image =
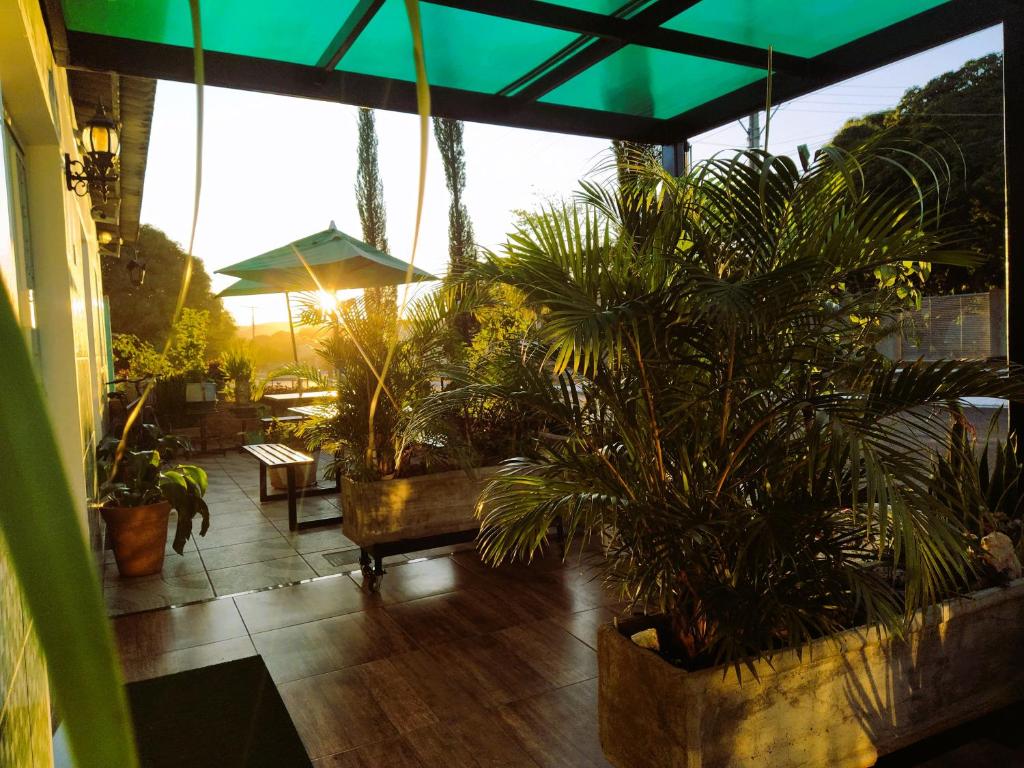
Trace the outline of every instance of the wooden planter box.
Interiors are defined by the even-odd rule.
[[[475,513],[477,500],[487,482],[498,471],[497,466],[460,470],[424,475],[411,478],[386,480],[374,482],[358,482],[342,479],[343,535],[365,548],[378,544],[435,537],[480,528]]]
[[[878,757],[1024,698],[1024,578],[1004,588],[987,589],[919,611],[905,641],[896,641],[884,632],[859,628],[775,655],[770,661],[754,661],[757,678],[744,666],[739,682],[734,667],[688,672],[671,665],[654,652],[639,648],[618,628],[608,625],[599,629],[599,723],[602,748],[609,761],[620,768],[721,768],[740,765],[779,768],[829,766],[833,768],[872,766]]]

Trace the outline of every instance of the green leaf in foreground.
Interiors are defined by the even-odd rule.
[[[7,385],[0,400],[0,499],[0,525],[45,657],[78,768],[131,768],[137,765],[129,715],[95,567],[82,532],[49,419],[22,334],[5,291],[0,291],[0,347],[3,351]]]

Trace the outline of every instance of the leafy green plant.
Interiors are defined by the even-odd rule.
[[[101,471],[107,479],[100,487],[100,505],[117,507],[141,507],[167,500],[177,512],[177,527],[172,547],[179,555],[183,554],[184,546],[192,535],[193,523],[196,514],[201,517],[200,535],[204,536],[208,530],[210,522],[209,510],[204,498],[208,483],[207,473],[198,466],[179,464],[173,467],[162,468],[161,454],[158,450],[142,451],[127,451],[115,465],[116,444],[108,444],[109,449],[99,454]]]
[[[237,345],[227,350],[221,357],[224,368],[224,372],[228,378],[237,381],[249,381],[253,378],[254,368],[254,360],[247,348]]]
[[[492,389],[503,393],[533,371],[525,363],[536,343],[537,313],[527,306],[521,292],[507,285],[447,286],[448,296],[441,299],[442,313],[457,334],[454,344],[447,350],[436,389],[414,405],[403,423],[404,443],[424,445],[426,461],[445,468],[474,467],[496,464],[511,456],[518,455],[537,438],[546,421],[542,413],[514,400],[492,395]],[[469,343],[463,343],[467,327],[473,330]]]
[[[171,367],[155,348],[148,342],[140,340],[132,334],[114,334],[112,340],[112,347],[117,369],[124,378],[138,379],[147,376],[165,377],[171,374]]]
[[[1019,457],[1017,435],[1011,432],[1005,440],[998,440],[999,422],[1006,417],[1001,408],[992,418],[984,436],[980,441],[963,413],[957,413],[950,431],[946,451],[936,456],[933,475],[933,493],[947,500],[951,507],[965,512],[964,526],[979,538],[995,531],[1007,533],[1019,548],[1024,545],[1022,522],[1024,518],[1024,466]]]
[[[868,192],[867,182],[882,160],[826,148],[802,168],[789,159],[754,151],[708,160],[679,180],[650,167],[637,169],[627,187],[586,183],[575,203],[528,218],[499,254],[489,253],[470,278],[513,286],[541,319],[536,340],[515,378],[483,381],[488,395],[544,415],[550,437],[506,466],[482,496],[480,549],[490,563],[531,556],[544,545],[550,525],[561,516],[570,538],[599,536],[606,546],[606,576],[633,605],[666,615],[671,626],[666,653],[688,668],[760,655],[864,622],[879,622],[899,633],[909,612],[961,588],[971,576],[965,511],[932,492],[932,445],[946,444],[949,414],[962,396],[1022,396],[1024,386],[999,365],[978,361],[893,363],[875,351],[909,301],[892,285],[877,284],[858,294],[845,289],[850,277],[905,263],[972,263],[937,229],[936,185]],[[887,576],[898,568],[905,574],[905,587]]]
[[[410,307],[407,317],[401,320],[392,312],[375,312],[373,304],[360,299],[340,303],[335,311],[327,312],[315,300],[303,303],[302,323],[319,327],[320,335],[315,352],[331,373],[326,374],[312,367],[300,365],[286,367],[279,373],[303,377],[324,388],[338,389],[337,415],[308,419],[295,431],[310,448],[319,448],[338,456],[328,473],[339,472],[355,479],[374,480],[393,475],[399,467],[402,438],[401,423],[412,407],[430,391],[431,383],[444,363],[453,333],[431,296]],[[375,397],[378,377],[383,377],[382,397]]]

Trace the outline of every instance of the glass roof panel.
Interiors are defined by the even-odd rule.
[[[304,0],[298,13],[295,4],[269,0],[218,0],[201,3],[203,44],[208,50],[310,65],[315,65],[358,0]],[[91,2],[63,0],[66,25],[73,30],[173,45],[191,47],[192,35],[188,3],[181,0],[102,0]]]
[[[726,63],[641,46],[630,45],[594,65],[541,98],[543,102],[609,111],[662,119],[670,118],[764,77],[764,70]]]
[[[797,4],[790,0],[703,0],[662,25],[666,28],[764,48],[770,45],[780,52],[807,57],[815,56],[944,3],[949,0],[832,0],[828,2],[802,2]]]
[[[457,88],[486,93],[496,93],[576,39],[578,35],[568,32],[423,2],[420,8],[429,79],[432,85]],[[415,80],[410,31],[403,0],[387,0],[338,65],[339,70],[410,81]]]

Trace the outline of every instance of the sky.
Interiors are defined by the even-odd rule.
[[[205,89],[204,155],[202,165],[202,192],[194,251],[210,272],[327,228],[332,220],[340,230],[361,238],[355,195],[357,108],[344,105],[210,87]],[[498,250],[515,219],[514,209],[534,209],[548,201],[570,197],[583,179],[609,158],[609,141],[467,122],[464,137],[467,173],[465,200],[479,245]],[[921,84],[970,60],[1002,49],[1001,28],[989,29],[778,106],[772,115],[769,151],[794,155],[800,143],[813,150],[827,142],[847,119],[894,106],[907,88]],[[195,89],[192,85],[162,81],[158,84],[140,220],[164,230],[171,238],[187,246],[192,219],[195,164]],[[390,253],[407,261],[412,254],[419,166],[418,117],[379,110],[376,114]],[[415,264],[436,275],[444,273],[447,262],[449,199],[437,146],[431,142],[427,168],[426,197]],[[241,326],[287,320],[283,296],[225,298],[225,305]],[[692,138],[695,160],[747,144],[745,128],[737,121]],[[212,274],[214,291],[226,287],[234,278]]]

